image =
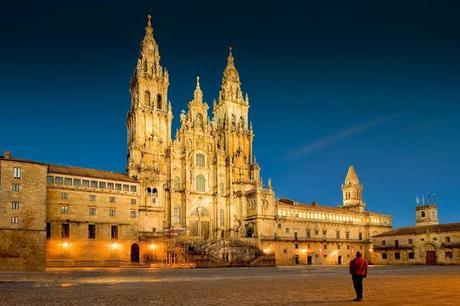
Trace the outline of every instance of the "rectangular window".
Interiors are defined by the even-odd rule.
[[[451,241],[450,236],[446,236],[448,237],[445,237],[445,241],[446,243],[450,243]]]
[[[20,190],[20,184],[12,184],[12,191],[15,192],[19,192]]]
[[[90,181],[88,180],[83,180],[82,182],[82,186],[86,188],[88,188],[90,185]]]
[[[362,240],[363,238],[362,232],[359,232],[359,240]]]
[[[136,205],[136,199],[131,199],[131,205]]]
[[[348,230],[346,233],[346,239],[350,239],[350,233]]]
[[[111,239],[118,239],[118,226],[114,225],[112,225],[111,228]]]
[[[112,190],[114,190],[114,183],[107,183],[107,189]]]
[[[290,230],[287,226],[285,229],[285,233],[289,233]]]
[[[383,260],[387,259],[387,253],[382,253],[382,259],[385,259]]]
[[[61,208],[61,214],[68,214],[68,210],[69,210],[68,206],[62,205]]]
[[[319,234],[319,230],[315,230],[315,235],[318,236]]]
[[[89,215],[91,216],[95,216],[96,214],[96,207],[89,207]]]
[[[115,197],[110,197],[110,203],[115,203]]]
[[[55,179],[55,184],[60,185],[64,184],[63,183],[63,178],[61,177],[56,176]]]
[[[282,226],[282,224],[280,223],[278,223],[278,228],[281,228]]]
[[[96,195],[89,195],[89,200],[92,202],[96,201]]]
[[[347,250],[351,249],[350,248],[350,245],[347,245]]]
[[[295,249],[298,249],[299,247],[298,243],[295,243]]]
[[[72,184],[72,178],[64,178],[64,185],[71,186]]]
[[[123,191],[128,192],[129,192],[129,185],[123,185]]]
[[[399,241],[397,240],[395,240],[395,247],[398,248],[399,246]]]
[[[382,246],[385,246],[386,245],[386,241],[384,240],[382,240]]]
[[[52,176],[47,176],[47,184],[50,185],[54,184],[54,177]]]
[[[131,210],[130,214],[131,212],[131,218],[136,218],[137,214],[138,213],[134,210]]]
[[[311,238],[311,230],[308,229],[306,232],[306,236],[307,238]]]
[[[120,191],[122,190],[122,185],[120,184],[115,184],[115,190]]]
[[[410,259],[414,259],[415,257],[414,252],[409,252],[408,255],[409,260]]]
[[[91,188],[97,188],[98,186],[98,182],[96,181],[91,181]]]
[[[325,230],[323,230],[322,233],[324,237],[327,235],[327,231]]]
[[[64,238],[69,238],[70,236],[70,225],[68,224],[62,224],[61,229],[61,237]]]
[[[324,248],[326,251],[327,247],[327,244],[324,244]]]
[[[73,181],[73,185],[76,187],[80,187],[81,185],[81,179],[74,179]]]
[[[395,252],[394,256],[396,260],[399,260],[400,258],[400,253],[399,252]]]
[[[337,246],[337,249],[340,249],[341,247],[341,245],[339,243]]]
[[[68,193],[64,192],[62,192],[61,195],[61,199],[63,200],[67,200],[68,198]]]
[[[94,224],[88,224],[88,239],[96,239],[96,225]]]
[[[340,239],[340,231],[336,231],[336,238],[339,239]]]
[[[51,238],[51,225],[50,223],[46,223],[46,238],[47,240]]]
[[[104,182],[99,182],[99,188],[102,189],[106,189],[106,183]]]
[[[21,177],[21,168],[16,168],[16,166],[13,170],[13,175],[15,179],[20,179]]]
[[[298,239],[298,233],[296,232],[294,232],[294,238],[296,242]]]
[[[116,215],[116,209],[111,208],[109,214],[111,217],[115,217]]]
[[[453,259],[453,255],[452,251],[446,251],[445,254],[445,258],[448,259]]]
[[[19,221],[17,216],[13,216],[12,218],[11,216],[11,223],[14,224],[18,224],[19,222]]]
[[[196,154],[196,163],[197,167],[205,167],[205,155],[201,153],[197,153],[199,154]]]
[[[133,185],[130,186],[130,191],[133,193],[137,192],[137,186]]]
[[[19,208],[19,202],[17,201],[12,201],[11,204],[11,209],[14,210],[18,210]]]
[[[412,239],[408,239],[408,244],[412,245],[413,244],[413,240]]]

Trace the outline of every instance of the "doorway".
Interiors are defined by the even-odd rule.
[[[295,255],[295,264],[298,265],[299,263],[299,255]]]
[[[426,265],[435,265],[436,263],[436,251],[427,251],[426,254]]]
[[[139,245],[136,243],[135,243],[131,245],[131,263],[139,263],[140,256],[139,255]]]
[[[312,256],[307,256],[307,265],[312,265]]]
[[[342,263],[342,256],[338,256],[338,265],[341,265]]]

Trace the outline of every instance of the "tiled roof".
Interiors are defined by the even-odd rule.
[[[49,165],[49,173],[78,176],[97,178],[103,179],[110,180],[122,181],[135,183],[136,181],[132,179],[128,176],[126,174],[94,169],[68,166],[53,165]]]
[[[373,236],[375,237],[380,237],[395,236],[406,235],[423,234],[428,232],[433,233],[460,231],[460,222],[458,223],[453,223],[433,225],[407,227],[400,228],[386,232]]]

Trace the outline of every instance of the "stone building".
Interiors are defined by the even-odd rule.
[[[425,264],[429,265],[436,264],[460,264],[460,223],[438,224],[438,209],[435,203],[416,205],[416,225],[412,227],[403,227],[374,236],[373,256],[372,257],[374,262],[380,264]]]
[[[160,55],[149,17],[139,55],[130,84],[131,103],[126,122],[128,139],[127,174],[92,169],[53,165],[16,159],[6,154],[0,159],[1,187],[0,191],[1,227],[0,259],[3,267],[5,261],[14,261],[24,269],[43,269],[45,261],[47,266],[116,265],[157,261],[174,261],[201,257],[200,262],[207,260],[218,265],[242,264],[249,265],[260,264],[266,257],[275,258],[277,264],[345,264],[356,250],[362,250],[369,257],[373,237],[391,228],[391,216],[368,212],[362,196],[363,188],[354,169],[351,165],[342,186],[343,200],[340,205],[326,206],[315,203],[308,205],[285,199],[277,200],[271,181],[264,185],[260,176],[260,168],[253,154],[254,131],[249,116],[249,97],[243,93],[240,77],[230,48],[217,99],[213,101],[211,115],[198,79],[186,111],[179,114],[180,126],[172,138],[173,109],[168,99],[169,73],[160,63]],[[35,253],[20,249],[24,246],[42,251]],[[15,179],[15,167],[25,175]],[[19,209],[9,208],[13,203],[19,198]],[[29,187],[14,191],[16,183]],[[21,244],[15,237],[26,240],[27,244]]]

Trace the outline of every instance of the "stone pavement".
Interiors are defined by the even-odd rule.
[[[301,266],[293,267],[207,269],[162,270],[156,269],[53,269],[46,272],[28,273],[0,272],[0,305],[173,305],[323,305],[352,305],[357,303],[351,302],[354,296],[350,278],[344,266]],[[460,300],[460,266],[374,266],[369,269],[368,287],[363,304],[382,305],[457,305]]]

